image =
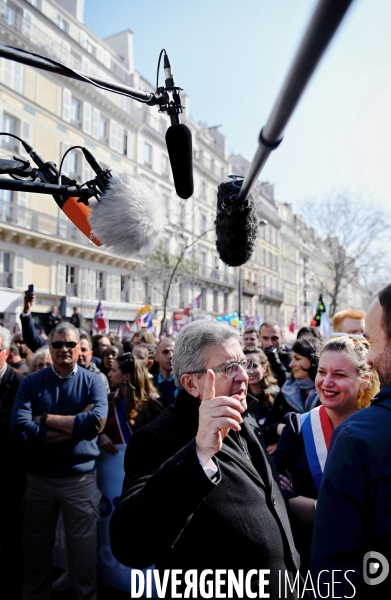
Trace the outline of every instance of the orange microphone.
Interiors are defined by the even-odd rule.
[[[97,246],[101,246],[102,244],[98,238],[92,233],[91,226],[88,220],[91,213],[91,207],[77,200],[79,199],[75,197],[71,197],[66,199],[64,203],[60,207],[61,209],[75,226],[89,239]]]

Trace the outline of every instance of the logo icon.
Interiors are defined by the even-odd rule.
[[[364,580],[367,585],[377,585],[383,582],[387,577],[389,573],[389,564],[387,560],[381,553],[374,551],[370,551],[365,554],[363,561],[363,576]]]

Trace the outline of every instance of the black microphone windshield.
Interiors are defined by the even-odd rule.
[[[184,199],[188,199],[193,193],[194,189],[192,163],[192,139],[190,130],[185,124],[174,124],[167,129],[166,136],[166,143],[172,170],[175,188],[178,196]]]
[[[236,202],[232,196],[237,196],[239,190],[233,186],[232,182],[221,183],[218,189],[217,197],[216,232],[216,248],[222,261],[229,266],[240,266],[246,263],[251,257],[255,246],[257,233],[257,213],[251,195],[244,199]]]

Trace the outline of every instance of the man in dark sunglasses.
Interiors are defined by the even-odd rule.
[[[11,431],[15,438],[25,443],[27,451],[27,481],[24,505],[23,526],[24,582],[23,596],[26,600],[38,597],[51,598],[51,555],[58,515],[61,508],[67,541],[68,565],[74,598],[96,599],[96,529],[99,513],[101,495],[96,485],[95,460],[98,455],[97,436],[104,428],[107,412],[107,393],[102,379],[91,372],[77,365],[80,348],[78,329],[68,323],[61,323],[49,334],[49,346],[53,365],[27,376],[17,394],[11,418]]]

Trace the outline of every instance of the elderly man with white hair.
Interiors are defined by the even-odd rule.
[[[10,426],[11,412],[19,386],[23,380],[23,375],[6,363],[10,351],[11,333],[8,329],[0,326],[0,480],[2,484],[2,492],[0,496],[0,537],[1,557],[0,580],[0,596],[5,598],[9,596],[11,590],[15,597],[21,597],[22,589],[22,510],[21,506],[25,485],[24,448],[11,437]]]
[[[279,479],[266,450],[260,429],[249,412],[256,400],[247,395],[248,375],[251,365],[244,355],[237,332],[226,325],[207,321],[195,321],[184,327],[176,339],[173,361],[173,372],[179,392],[176,401],[155,420],[132,435],[126,451],[123,492],[111,520],[111,546],[115,557],[123,564],[141,569],[154,564],[161,574],[164,569],[171,570],[171,584],[175,586],[175,577],[181,579],[176,590],[181,593],[192,577],[201,580],[207,572],[221,583],[220,591],[230,597],[240,596],[241,581],[245,581],[245,595],[258,596],[261,590],[277,599],[280,579],[296,576],[298,563],[284,502],[280,492]],[[231,596],[229,577],[237,578],[238,586]],[[288,587],[286,598],[300,597]],[[169,585],[161,595],[170,595],[172,589]],[[172,569],[178,569],[180,574],[172,575]]]

